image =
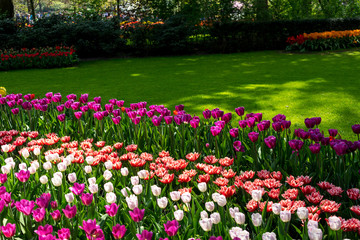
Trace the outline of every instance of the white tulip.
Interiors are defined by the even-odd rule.
[[[35,174],[36,172],[36,168],[32,166],[31,165],[28,169],[28,170],[30,173],[31,174]]]
[[[245,215],[241,212],[236,212],[234,215],[234,219],[237,224],[241,225],[245,223]]]
[[[139,182],[139,177],[137,176],[132,176],[130,180],[131,180],[131,184],[134,185],[138,185],[140,181]]]
[[[96,184],[96,178],[94,177],[92,177],[88,179],[89,184],[91,185],[92,184]]]
[[[7,158],[5,160],[6,165],[7,164],[11,162],[15,162],[14,161],[12,157]]]
[[[74,195],[71,191],[71,193],[65,194],[65,198],[68,203],[72,203],[74,200]]]
[[[291,212],[286,210],[285,211],[281,211],[280,213],[280,217],[281,221],[285,222],[289,222],[291,219]]]
[[[181,193],[178,191],[172,191],[171,193],[170,191],[170,196],[172,201],[176,201],[180,200],[181,196]]]
[[[212,194],[212,198],[214,202],[217,202],[218,199],[221,194],[220,194],[216,192]]]
[[[251,193],[252,199],[258,202],[261,200],[262,196],[262,191],[260,190],[253,190]]]
[[[200,218],[203,219],[209,218],[208,213],[204,210],[200,212]]]
[[[50,170],[52,168],[52,164],[50,162],[46,162],[43,164],[43,168],[46,170]]]
[[[129,172],[128,168],[124,167],[123,168],[122,167],[120,171],[122,176],[128,176]]]
[[[95,159],[91,156],[87,156],[85,160],[89,166],[90,165],[93,164],[94,160]]]
[[[131,195],[128,197],[126,197],[126,201],[128,205],[128,206],[132,211],[133,209],[138,207],[138,200],[137,196],[132,194],[133,195]]]
[[[112,178],[112,174],[109,170],[105,170],[103,174],[104,179],[106,180],[110,180]]]
[[[44,175],[40,177],[40,181],[42,184],[46,184],[48,181],[48,177],[45,175]]]
[[[251,216],[252,220],[254,226],[257,227],[261,226],[262,222],[262,218],[261,214],[257,213],[253,213]]]
[[[72,174],[71,172],[68,176],[68,179],[70,183],[72,183],[76,182],[77,178],[76,174],[74,171]]]
[[[61,178],[62,179],[63,178],[63,174],[60,172],[55,172],[53,175],[54,177],[57,176]]]
[[[205,219],[201,219],[199,222],[200,225],[203,230],[207,232],[210,231],[211,231],[212,227],[212,223],[213,225],[211,218],[207,218]]]
[[[53,184],[53,185],[57,187],[62,185],[62,179],[58,176],[54,176],[51,180]]]
[[[235,208],[229,208],[229,212],[231,217],[234,218],[235,217],[235,213],[239,212],[239,208],[237,207],[233,207]]]
[[[112,192],[110,192],[106,194],[106,201],[110,204],[115,203],[116,201],[116,194]]]
[[[6,153],[10,150],[10,146],[7,144],[6,145],[2,145],[1,147],[2,151]]]
[[[7,165],[11,168],[9,169],[14,169],[16,164],[14,163],[16,162],[10,162],[5,165]]]
[[[214,202],[210,201],[211,202],[206,202],[205,205],[206,210],[210,212],[212,212],[214,210],[215,206]]]
[[[110,161],[106,161],[105,164],[105,168],[108,170],[112,169],[113,165],[114,164]]]
[[[93,194],[94,194],[98,192],[98,184],[90,184],[88,188],[89,188],[89,191]]]
[[[113,192],[114,188],[112,183],[110,182],[108,182],[104,184],[104,190],[107,192]]]
[[[141,170],[137,172],[138,177],[141,179],[143,179],[149,175],[149,172],[146,170]]]
[[[131,191],[130,188],[126,187],[126,188],[121,189],[121,192],[124,197],[129,197],[129,193],[127,193]]]
[[[198,187],[201,193],[202,192],[206,192],[207,190],[207,184],[204,182],[200,182],[202,183],[198,183]]]
[[[332,230],[337,231],[340,229],[342,224],[341,223],[340,219],[336,216],[330,216],[328,220],[330,227]]]
[[[69,160],[67,156],[66,158],[63,159],[63,163],[67,166],[66,167],[70,166],[72,162],[71,162],[70,158]]]
[[[188,192],[186,192],[181,195],[181,200],[185,203],[189,203],[191,200],[191,194]]]
[[[184,215],[184,211],[182,210],[178,210],[174,212],[174,216],[177,221],[181,221],[183,219]]]
[[[308,229],[313,228],[318,228],[318,222],[313,220],[309,220],[307,225]]]
[[[221,195],[218,197],[218,201],[217,202],[219,206],[224,207],[227,203],[226,197],[223,195]]]
[[[308,235],[310,239],[311,240],[321,240],[323,235],[322,230],[318,228],[309,228],[308,231]]]
[[[166,207],[168,203],[168,201],[167,197],[161,197],[163,198],[158,198],[157,201],[158,206],[162,209],[166,208]]]
[[[26,148],[22,150],[21,154],[25,159],[29,157],[30,154],[29,153],[28,148],[27,150]]]
[[[218,224],[221,220],[220,214],[217,212],[215,212],[211,214],[210,217],[212,221],[213,224]]]
[[[276,240],[277,238],[275,233],[273,232],[265,232],[262,236],[262,240]]]
[[[85,168],[84,169],[87,174],[91,173],[92,171],[92,167],[90,166],[85,166]]]
[[[306,220],[308,218],[308,214],[309,212],[307,208],[305,207],[299,207],[297,210],[297,214],[300,219],[302,220]]]
[[[35,154],[33,155],[39,156],[41,152],[40,148],[34,148],[33,153]]]
[[[57,169],[58,167],[59,171],[64,172],[65,171],[67,167],[65,163],[61,162],[57,164]]]
[[[272,204],[272,212],[277,215],[279,215],[282,209],[282,207],[280,203],[276,203]]]
[[[155,185],[153,185],[151,186],[151,190],[153,194],[153,195],[157,197],[158,196],[160,196],[161,192],[161,188]]]
[[[31,166],[35,168],[36,170],[39,169],[40,166],[38,161],[33,161],[31,164]]]
[[[229,232],[231,239],[235,239],[233,238],[237,237],[239,238],[241,233],[243,230],[239,227],[232,227],[229,231]]]
[[[9,174],[11,170],[11,166],[7,165],[3,166],[1,168],[2,173],[5,174]]]
[[[143,186],[140,184],[136,185],[134,185],[132,189],[132,190],[136,195],[140,195],[141,194],[143,190]]]
[[[19,165],[19,169],[22,170],[27,170],[27,166],[26,163],[20,163]]]

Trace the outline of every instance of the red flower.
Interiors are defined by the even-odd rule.
[[[147,161],[153,161],[153,157],[152,154],[150,154],[145,152],[141,154],[140,157],[141,158]]]
[[[228,167],[232,165],[234,161],[233,157],[232,159],[231,159],[227,157],[223,158],[219,160],[219,164],[224,167]]]
[[[70,140],[70,136],[64,136],[61,138],[61,142],[66,143],[68,143]]]
[[[340,198],[343,191],[341,187],[333,187],[329,189],[327,189],[327,192],[332,196],[340,196]]]
[[[236,191],[236,190],[235,186],[225,187],[227,186],[222,186],[220,190],[218,190],[216,191],[223,195],[227,198],[228,198],[234,195]]]
[[[125,148],[128,152],[132,152],[136,151],[138,146],[136,144],[132,144],[125,147]]]
[[[352,200],[356,200],[360,199],[360,190],[357,188],[351,188],[353,189],[348,189],[347,192],[348,197]]]
[[[190,153],[186,155],[186,159],[187,159],[192,162],[196,161],[199,157],[201,155],[199,153],[193,152],[195,153]]]
[[[262,202],[259,204],[259,208],[260,212],[262,212],[266,204],[267,203],[267,207],[266,211],[268,212],[272,212],[272,206],[273,202],[272,201],[268,201],[268,202]]]
[[[298,194],[298,189],[289,189],[283,193],[282,196],[283,198],[288,199],[295,200],[297,198]]]
[[[227,185],[229,181],[228,179],[219,177],[220,178],[218,178],[214,181],[212,182],[215,184],[220,187],[225,186]]]
[[[349,209],[352,211],[357,215],[360,216],[360,205],[356,205],[358,206],[353,206]]]
[[[213,155],[209,155],[211,156],[206,156],[204,159],[205,162],[209,164],[214,164],[219,160]]]
[[[263,181],[265,187],[269,188],[270,189],[274,188],[278,188],[282,186],[282,185],[279,180],[277,180],[273,178],[269,178]]]
[[[174,174],[168,174],[164,175],[162,179],[159,179],[159,181],[165,184],[168,184],[172,182],[174,178]]]
[[[322,201],[321,200],[320,206],[321,210],[325,212],[332,213],[334,213],[338,211],[341,205],[339,202],[339,204],[334,201],[331,201],[326,199]]]
[[[312,177],[306,176],[300,176],[296,179],[299,180],[301,182],[303,182],[303,184],[307,184],[311,183]]]
[[[272,190],[268,192],[268,196],[273,199],[279,199],[280,191],[280,189],[270,189]]]
[[[257,172],[257,176],[261,179],[267,179],[271,177],[269,176],[271,176],[269,171],[265,170],[262,170]]]
[[[324,181],[322,182],[320,182],[317,184],[321,189],[326,190],[331,188],[335,186],[334,185],[328,182]]]
[[[123,143],[118,142],[113,145],[115,149],[119,150],[120,149],[123,147]]]
[[[100,148],[100,147],[104,147],[105,145],[105,141],[98,141],[95,145]]]
[[[302,182],[298,179],[294,180],[296,179],[292,176],[288,176],[290,177],[287,177],[286,182],[287,183],[292,187],[299,187],[303,185],[304,183]]]
[[[210,180],[210,175],[209,174],[205,174],[203,175],[199,175],[198,178],[197,182],[199,183],[204,182],[208,183]]]
[[[115,170],[120,170],[122,166],[122,164],[119,160],[118,162],[113,163],[113,167],[111,167]]]
[[[179,191],[181,195],[186,192],[191,193],[192,192],[192,188],[191,187],[189,188],[184,188],[177,190]]]
[[[133,158],[135,159],[131,159],[129,162],[132,167],[141,167],[145,165],[146,163],[146,161],[140,158]]]
[[[258,202],[254,200],[250,200],[247,204],[246,207],[249,212],[253,212],[257,210],[255,209],[258,209],[259,205],[258,207]]]
[[[183,182],[189,182],[193,179],[188,175],[186,174],[183,174],[179,175],[179,177],[178,182],[182,183]]]
[[[169,152],[163,150],[163,151],[159,153],[159,157],[161,158],[168,157],[170,156]]]
[[[323,199],[323,195],[322,195],[318,192],[312,192],[311,194],[307,195],[306,196],[307,200],[311,203],[313,204],[317,204],[321,202],[320,201]]]
[[[316,192],[316,190],[313,186],[309,185],[308,185],[304,187],[303,186],[301,187],[300,188],[302,192],[304,195],[308,195],[314,192]]]
[[[228,170],[223,170],[221,174],[222,174],[222,176],[228,179],[229,179],[233,178],[236,174],[236,172],[234,172],[231,168],[230,170],[226,171]]]

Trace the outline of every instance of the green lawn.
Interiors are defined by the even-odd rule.
[[[5,86],[10,93],[33,93],[42,95],[49,91],[60,92],[64,95],[71,93],[89,93],[91,97],[100,95],[105,99],[116,98],[125,100],[128,104],[133,102],[146,101],[150,104],[162,104],[173,109],[176,104],[184,104],[188,113],[201,114],[204,108],[210,109],[218,107],[226,111],[234,111],[235,107],[244,106],[247,112],[262,112],[265,119],[270,119],[275,115],[279,113],[285,114],[292,123],[292,127],[305,127],[303,122],[306,117],[322,116],[321,129],[338,128],[343,136],[356,140],[355,136],[351,130],[351,124],[360,123],[360,76],[360,52],[356,51],[338,52],[327,54],[289,54],[272,51],[213,55],[164,57],[100,60],[82,62],[76,67],[62,69],[40,70],[25,70],[6,72],[0,72],[0,86]]]

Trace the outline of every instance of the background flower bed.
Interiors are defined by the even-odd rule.
[[[293,212],[300,206],[319,206],[308,208],[310,219],[315,220],[323,216],[319,226],[327,226],[323,218],[334,212],[349,220],[342,223],[346,236],[355,237],[358,223],[355,218],[351,219],[357,211],[356,203],[360,196],[358,190],[352,188],[359,184],[359,143],[340,140],[336,129],[328,130],[330,137],[326,137],[313,127],[321,124],[321,118],[305,119],[309,131],[297,130],[294,137],[287,129],[291,122],[287,121],[285,116],[279,114],[272,119],[272,123],[262,119],[262,113],[246,113],[243,107],[236,108],[235,113],[246,118],[239,122],[241,129],[229,127],[232,113],[225,113],[218,109],[205,110],[201,118],[187,114],[182,105],[177,105],[173,112],[161,106],[153,105],[148,108],[146,102],[132,103],[129,108],[124,108],[124,101],[113,99],[102,106],[100,96],[90,102],[87,93],[80,96],[70,94],[65,99],[59,94],[47,93],[45,98],[35,100],[34,95],[11,94],[1,99],[2,125],[9,130],[13,126],[23,131],[19,137],[19,130],[2,131],[2,171],[11,175],[2,175],[2,182],[8,187],[1,197],[4,204],[16,199],[15,219],[30,213],[34,204],[23,199],[36,201],[39,207],[32,212],[32,217],[26,217],[27,230],[21,230],[19,221],[17,234],[31,236],[32,230],[39,229],[45,216],[56,229],[69,228],[73,235],[86,236],[77,226],[85,227],[93,221],[83,223],[85,208],[89,210],[88,220],[95,216],[100,227],[96,227],[99,240],[103,230],[108,236],[115,223],[125,224],[129,230],[127,238],[132,239],[144,229],[153,231],[157,237],[163,237],[167,234],[160,224],[153,226],[153,222],[165,223],[176,217],[167,193],[178,189],[184,195],[178,209],[185,211],[184,221],[180,220],[179,239],[199,236],[220,235],[227,239],[247,233],[235,228],[238,224],[259,239],[264,231],[276,231],[279,237],[284,236],[285,225],[270,211],[271,201],[280,201],[283,208]],[[127,193],[119,190],[129,185],[129,177],[137,175],[149,181],[141,180],[141,187],[138,181],[131,179],[133,193],[139,195],[138,206],[145,209],[145,218],[140,225],[126,213],[135,206],[130,199],[124,200]],[[105,201],[109,204],[118,202],[122,213],[113,218],[108,209],[105,215],[93,215],[95,207],[100,214],[104,212]],[[41,208],[44,198],[55,200],[64,214],[56,224],[58,213],[46,214],[46,208],[50,211],[49,201]],[[301,234],[301,221],[294,216],[289,232],[291,236],[307,236],[306,230]],[[216,214],[210,218],[203,212],[205,203],[212,200],[217,203]],[[251,212],[261,211],[265,228],[257,228],[256,217]],[[246,226],[234,213],[238,206],[246,216]],[[102,178],[111,183],[98,191],[89,185],[101,184]],[[73,218],[68,203],[79,210],[71,224],[65,218]],[[151,195],[157,195],[152,184],[161,184],[162,190],[158,199]],[[208,195],[200,194],[204,189],[204,184],[196,184],[195,180],[208,182]],[[93,176],[96,180],[89,180],[88,190],[92,193],[81,195],[84,190],[86,179]],[[326,173],[320,171],[322,164],[332,166]],[[260,204],[262,188],[269,193]],[[317,183],[322,190],[302,186]],[[48,184],[51,194],[40,197]],[[233,224],[223,225],[217,221],[218,217]],[[24,183],[25,191],[21,191],[16,179]],[[360,125],[353,125],[353,132],[359,134]],[[216,190],[228,198],[211,195]],[[185,191],[191,191],[190,206],[185,205],[190,196]],[[42,136],[41,132],[59,132],[59,136],[50,133]],[[40,186],[31,189],[26,188],[26,184]],[[59,172],[54,173],[52,164],[56,164]],[[323,229],[323,233],[336,234],[331,230]],[[156,156],[144,152],[161,152]],[[245,170],[259,170],[254,181],[255,172]],[[254,190],[260,190],[260,196],[256,196]],[[332,183],[319,182],[325,178]],[[336,202],[323,200],[324,196]],[[124,167],[131,173],[126,178],[126,171]],[[186,154],[194,150],[200,153]],[[274,217],[280,221],[271,223]],[[29,132],[29,128],[40,132]],[[348,190],[346,197],[342,190]],[[13,174],[13,166],[18,174]],[[68,183],[64,178],[67,172]],[[170,152],[160,151],[167,148]],[[264,168],[270,171],[259,171]],[[28,204],[27,210],[22,208]],[[110,185],[115,185],[114,191]],[[45,235],[52,233],[51,229]],[[56,186],[60,187],[56,193]],[[295,178],[290,175],[300,176]]]

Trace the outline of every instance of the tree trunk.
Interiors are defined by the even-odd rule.
[[[7,18],[13,18],[14,16],[14,6],[12,0],[0,0],[0,18],[2,14],[3,15]]]

